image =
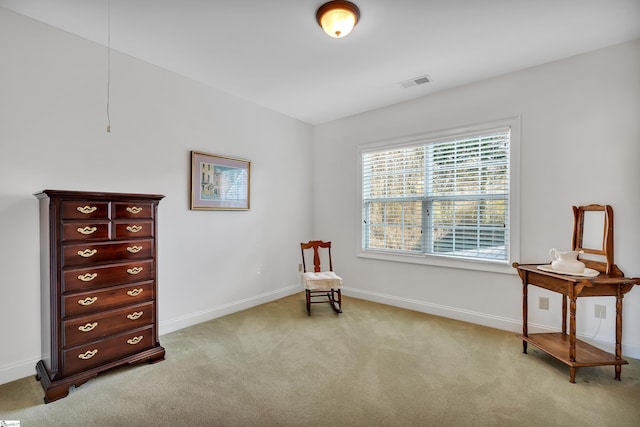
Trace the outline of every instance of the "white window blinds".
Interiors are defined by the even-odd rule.
[[[424,142],[406,146],[362,153],[363,249],[494,260],[508,260],[509,224],[509,166],[510,130],[506,128],[444,140]]]

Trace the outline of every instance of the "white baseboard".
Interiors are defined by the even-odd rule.
[[[192,313],[176,318],[166,320],[159,323],[159,335],[167,334],[191,326],[220,317],[288,296],[301,291],[300,285],[294,285],[288,287],[250,297],[245,299],[232,302],[197,312]]]
[[[302,291],[299,285],[293,285],[288,287],[265,293],[205,310],[180,317],[159,322],[159,335],[162,335],[222,316],[246,309]],[[40,360],[40,356],[36,356],[35,358],[27,360],[8,366],[0,367],[0,385],[31,376],[35,377],[36,373],[35,368],[36,364]]]
[[[20,379],[31,376],[35,379],[36,372],[35,367],[37,363],[40,359],[39,355],[37,358],[27,360],[8,366],[0,367],[0,385],[4,384]]]
[[[344,295],[370,301],[453,319],[521,334],[522,328],[522,320],[503,317],[475,311],[461,309],[457,307],[446,306],[413,299],[404,298],[350,287],[342,289]],[[601,337],[594,339],[589,343],[609,353],[615,352],[615,337]],[[640,345],[623,343],[623,356],[640,360]],[[559,329],[545,325],[529,323],[529,329],[530,333],[543,332],[559,332]],[[591,335],[577,333],[577,338],[587,342],[592,339]]]
[[[521,319],[513,319],[447,306],[436,304],[353,288],[344,288],[343,293],[347,296],[435,315],[517,333],[521,331]],[[301,291],[299,284],[219,306],[160,322],[159,329],[159,334],[164,335],[181,329],[291,295]],[[35,366],[40,356],[8,366],[0,367],[0,385],[33,375],[35,380]],[[615,339],[606,337],[592,340],[591,344],[609,352],[613,352],[615,347]],[[623,343],[623,356],[640,360],[640,345],[636,345]],[[559,330],[545,325],[530,323],[528,329],[533,333],[555,331]],[[589,341],[591,337],[579,333],[577,337],[584,341]]]

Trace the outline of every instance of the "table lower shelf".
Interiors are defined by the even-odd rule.
[[[569,354],[570,336],[562,333],[539,333],[526,336],[519,334],[517,336],[526,342],[531,344],[569,366],[573,368],[579,367],[629,364],[627,361],[582,341],[576,339],[576,356],[575,361],[570,360]]]

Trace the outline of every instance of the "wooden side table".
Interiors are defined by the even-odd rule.
[[[526,264],[521,265],[516,262],[512,266],[517,269],[523,285],[523,334],[517,336],[523,340],[523,352],[527,353],[528,342],[569,366],[571,383],[575,383],[576,368],[581,367],[609,365],[615,365],[615,379],[620,381],[621,365],[629,363],[622,358],[622,300],[624,295],[632,289],[634,285],[640,284],[640,278],[625,278],[616,267],[611,274],[604,274],[591,278],[565,275],[543,271],[537,268],[538,264]],[[582,341],[576,339],[576,307],[577,297],[611,296],[616,298],[616,335],[615,354],[611,354]],[[528,284],[562,294],[562,333],[548,333],[528,334]],[[569,303],[569,331],[567,335],[567,299]]]

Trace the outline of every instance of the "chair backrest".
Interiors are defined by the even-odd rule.
[[[580,257],[587,267],[595,269],[606,274],[622,274],[614,264],[614,245],[613,238],[614,234],[613,217],[613,208],[609,205],[601,205],[593,204],[584,206],[573,206],[574,218],[574,227],[572,241],[572,246],[574,251],[583,251],[585,255],[589,254],[604,257],[604,262],[591,259],[588,257]],[[587,223],[588,231],[595,235],[595,240],[588,243],[585,242],[585,225]]]
[[[329,241],[327,242],[319,240],[313,240],[306,243],[301,243],[301,249],[303,265],[303,271],[307,272],[305,257],[305,250],[313,249],[313,256],[314,272],[319,272],[323,271],[321,267],[321,261],[320,248],[324,248],[327,249],[328,253],[329,271],[333,271],[331,256],[331,242]]]

